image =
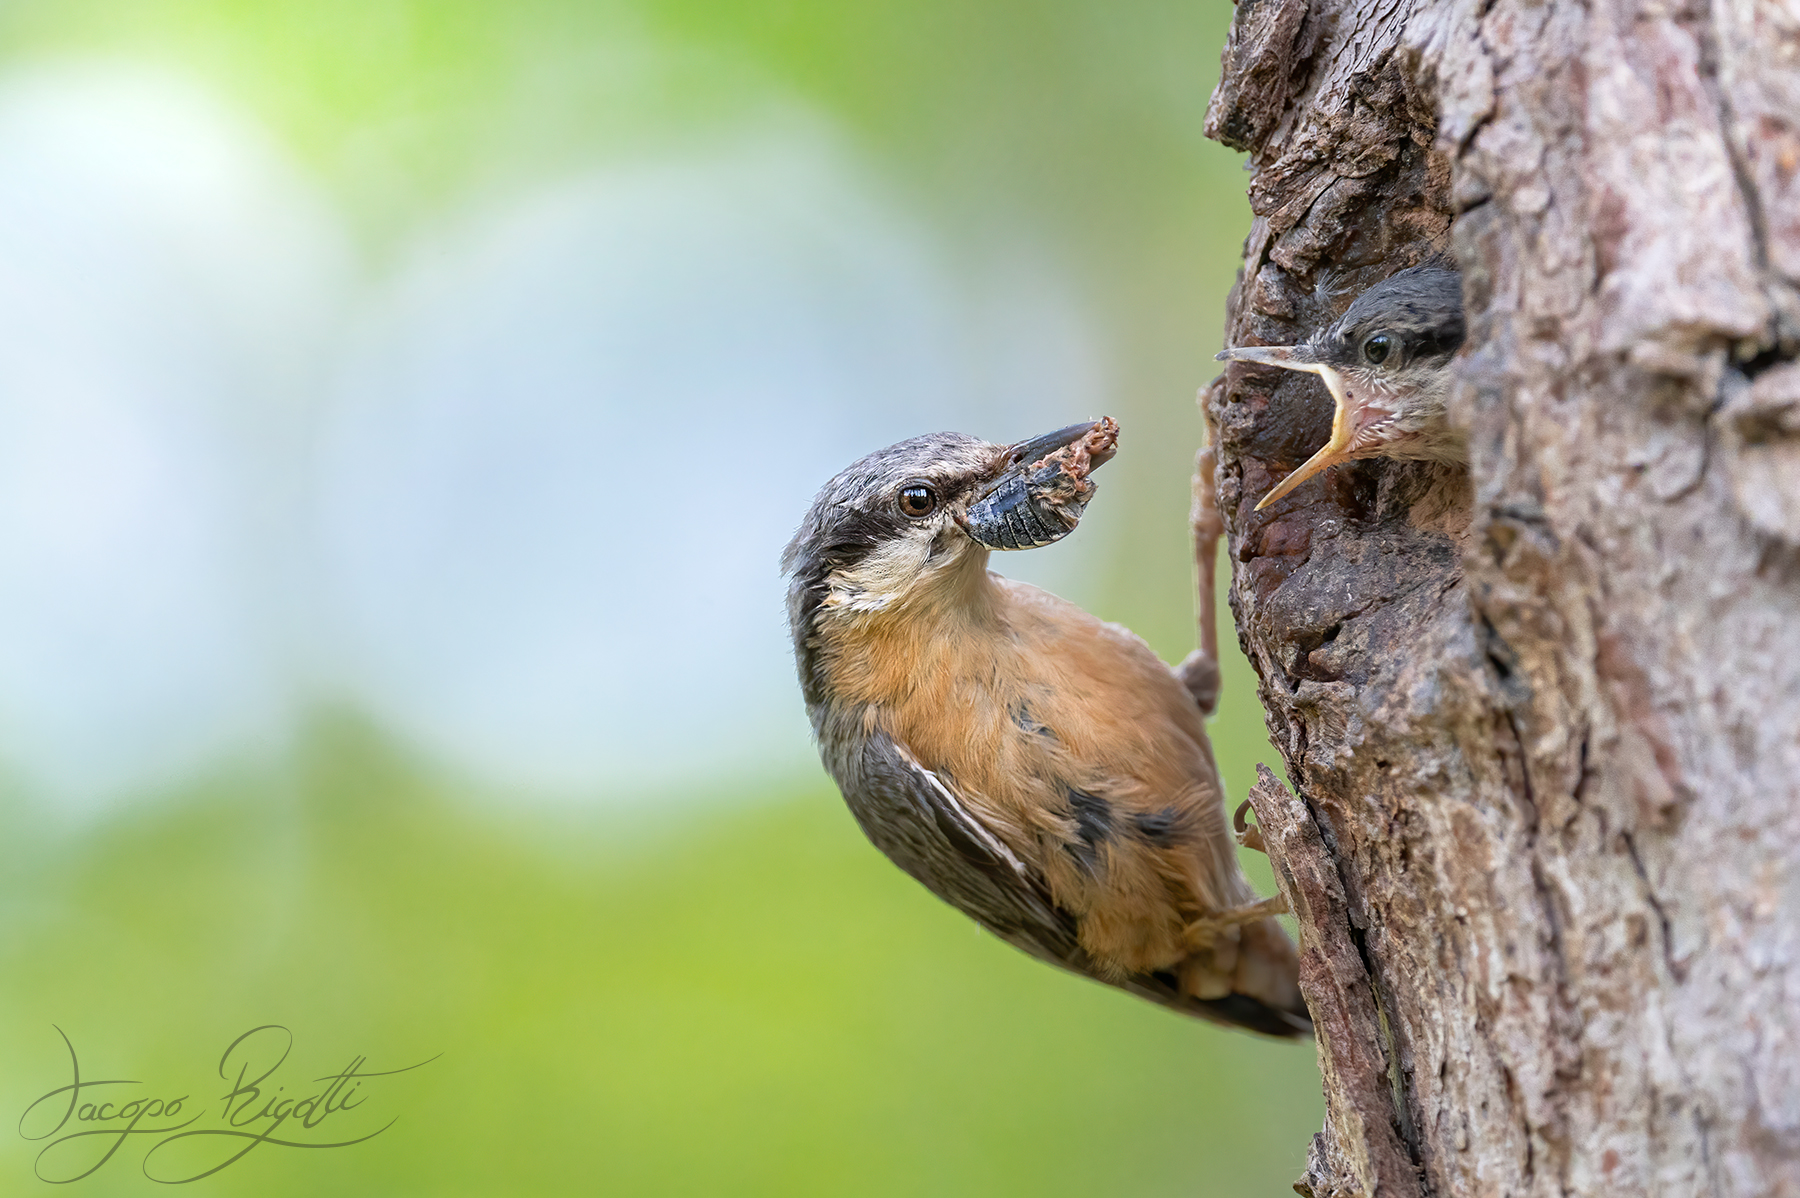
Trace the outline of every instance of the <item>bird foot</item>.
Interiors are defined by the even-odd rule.
[[[1220,670],[1217,661],[1203,649],[1196,649],[1174,670],[1177,678],[1195,700],[1203,714],[1209,714],[1216,708],[1221,684]]]
[[[1216,620],[1215,582],[1217,545],[1224,532],[1224,524],[1216,503],[1215,490],[1216,463],[1214,449],[1209,445],[1198,450],[1192,482],[1192,502],[1190,520],[1196,569],[1196,618],[1199,647],[1176,670],[1176,675],[1194,698],[1203,715],[1211,715],[1217,704],[1221,685]]]
[[[1209,943],[1221,932],[1266,918],[1289,913],[1290,908],[1285,897],[1279,894],[1255,903],[1212,914],[1187,925],[1184,932],[1190,942],[1201,944]]]

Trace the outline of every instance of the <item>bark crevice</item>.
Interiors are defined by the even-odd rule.
[[[1660,899],[1645,867],[1631,833],[1626,831],[1619,834],[1634,870],[1642,884],[1644,900],[1657,917],[1664,963],[1670,974],[1678,982],[1686,981],[1686,971],[1684,964],[1676,957],[1669,915]]]

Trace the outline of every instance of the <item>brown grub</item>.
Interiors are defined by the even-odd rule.
[[[1116,455],[1119,426],[1112,417],[1103,417],[1081,438],[1033,463],[1028,467],[1034,504],[1042,508],[1053,509],[1072,528],[1097,489],[1089,474]]]
[[[1116,455],[1119,430],[1118,422],[1110,417],[1102,417],[1082,438],[1032,463],[1028,469],[1035,472],[1045,465],[1056,464],[1070,477],[1078,483],[1085,481],[1091,472],[1112,459]]]

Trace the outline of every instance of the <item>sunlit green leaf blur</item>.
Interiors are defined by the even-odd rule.
[[[70,815],[8,760],[0,760],[0,1094],[10,1118],[70,1077],[66,1033],[85,1073],[218,1103],[220,1054],[238,1034],[267,1023],[292,1030],[295,1087],[363,1055],[372,1070],[432,1062],[369,1087],[353,1135],[396,1121],[368,1142],[319,1152],[266,1145],[196,1186],[207,1194],[1257,1195],[1287,1193],[1321,1113],[1313,1051],[1202,1025],[1030,961],[925,894],[864,842],[825,775],[806,762],[796,687],[779,675],[749,699],[717,702],[705,670],[679,680],[670,735],[625,782],[585,781],[555,803],[512,796],[504,777],[465,771],[304,663],[276,746],[221,752]],[[406,261],[421,231],[597,168],[708,153],[747,125],[815,129],[945,262],[984,261],[996,246],[1062,280],[1093,339],[1100,403],[1126,430],[1066,582],[1070,594],[1178,661],[1194,643],[1187,519],[1191,456],[1204,437],[1193,394],[1214,375],[1223,306],[1249,219],[1238,158],[1200,135],[1230,8],[1228,0],[409,0],[24,0],[0,10],[0,77],[81,63],[143,65],[189,82],[284,153],[341,224],[357,279],[379,281]],[[1230,796],[1240,797],[1272,752],[1224,604],[1227,690],[1211,730]],[[757,504],[755,475],[690,468],[672,437],[620,450],[664,462],[673,485],[719,492],[717,526],[668,530],[683,558],[704,562],[731,535],[730,506]],[[794,714],[774,761],[688,770],[681,758],[763,709]],[[135,1140],[70,1192],[106,1195],[158,1192]],[[35,1139],[0,1135],[0,1194],[38,1192]],[[609,586],[656,601],[663,567],[651,559],[617,560]],[[766,576],[707,600],[780,616],[771,556]],[[665,634],[704,654],[732,655],[704,613]],[[0,700],[0,758],[29,738],[4,726],[27,700]],[[1096,412],[1045,409],[1035,433]],[[1255,885],[1272,891],[1265,861],[1245,855]],[[291,658],[328,655],[300,636]]]

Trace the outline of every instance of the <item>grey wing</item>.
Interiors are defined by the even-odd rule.
[[[905,747],[879,731],[864,740],[859,756],[839,779],[847,804],[870,841],[899,867],[939,897],[1015,947],[1065,970],[1111,984],[1150,1000],[1207,1017],[1216,1017],[1206,1006],[1181,995],[1175,977],[1160,975],[1108,976],[1077,942],[1077,918],[1056,904],[1042,875],[1008,848],[957,796],[954,784],[922,766]]]
[[[1086,955],[1077,942],[1075,918],[1055,904],[1042,877],[1008,848],[960,800],[949,783],[921,765],[905,747],[879,731],[865,740],[849,777],[838,777],[848,805],[868,839],[900,868],[938,896],[1008,942],[1044,960],[1085,973]]]

